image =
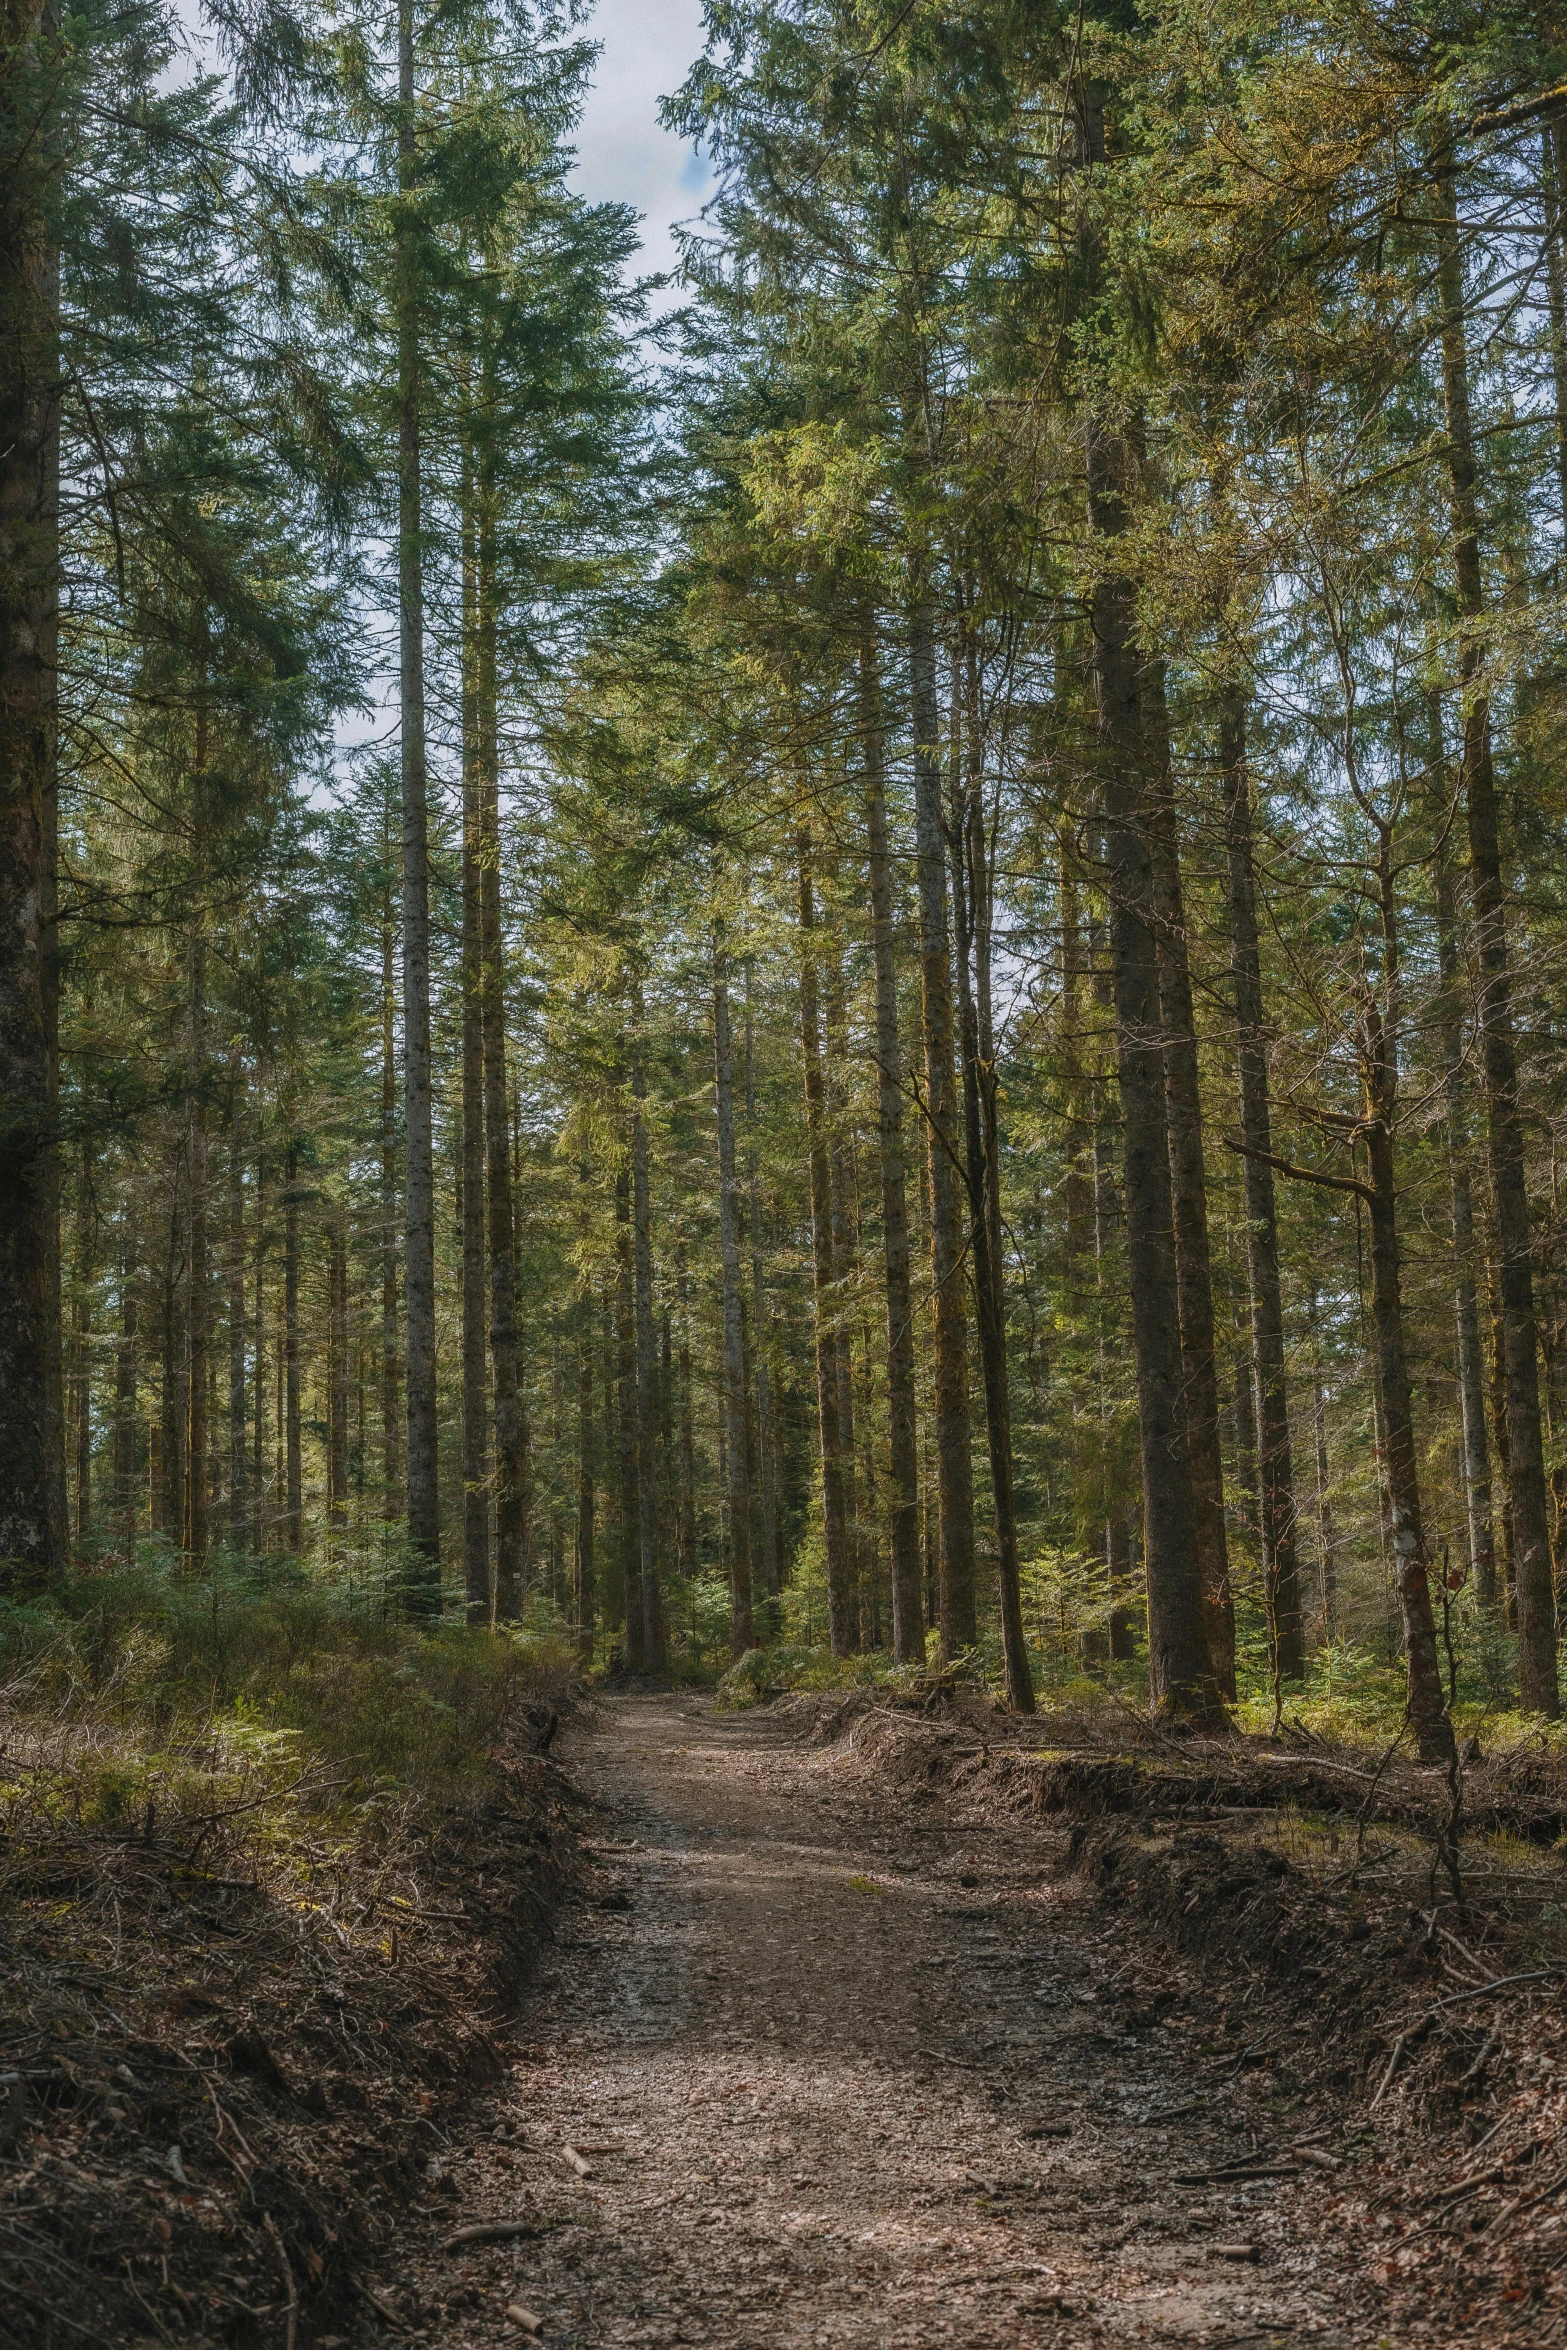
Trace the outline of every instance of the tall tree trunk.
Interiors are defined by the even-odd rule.
[[[50,141],[42,124],[22,116],[37,103],[52,104],[53,72],[36,70],[54,18],[40,0],[16,0],[5,16],[7,170],[0,186],[0,1104],[0,1585],[16,1595],[43,1588],[64,1563],[65,1547],[56,1123],[58,1083],[56,906],[59,325],[58,259],[47,234]]]
[[[759,1177],[758,1129],[751,1005],[751,964],[748,959],[745,972],[745,1022],[744,1055],[747,1134],[747,1171],[754,1371],[756,1403],[762,1588],[770,1604],[770,1628],[776,1632],[777,1601],[781,1591],[777,1472],[770,1331],[763,1266],[763,1223]]]
[[[287,1533],[285,1432],[287,1421],[286,1398],[286,1341],[285,1280],[279,1299],[278,1312],[279,1344],[276,1351],[275,1378],[273,1389],[273,1491],[281,1511],[286,1544]]]
[[[527,1352],[515,1305],[518,1267],[526,1261],[527,1197],[523,1179],[521,1108],[517,1094],[510,1096],[512,1138],[510,1208],[511,1256],[506,1272],[513,1309],[512,1324],[516,1365],[516,1435],[513,1455],[516,1499],[514,1556],[516,1561],[518,1614],[532,1582],[534,1487],[531,1414],[529,1400]],[[503,996],[497,995],[494,1018],[498,1024],[504,1021]],[[504,1083],[504,1046],[498,1047],[500,1078]],[[494,966],[499,987],[500,961],[498,947]],[[499,910],[496,898],[495,935],[499,940]]]
[[[188,1047],[193,1090],[188,1113],[187,1157],[188,1175],[187,1343],[188,1347],[186,1472],[182,1545],[188,1569],[197,1573],[205,1567],[209,1548],[208,1437],[210,1274],[208,1215],[209,1155],[206,1107],[202,1089],[206,1059],[205,940],[199,917],[191,948]],[[204,764],[204,722],[198,721],[197,776]]]
[[[132,1555],[138,1520],[138,1319],[137,1270],[129,1216],[122,1236],[119,1289],[120,1327],[116,1359],[116,1387],[114,1445],[115,1508],[120,1538],[127,1558]]]
[[[1445,853],[1437,854],[1436,879],[1440,989],[1437,1025],[1442,1066],[1455,1282],[1456,1357],[1469,1562],[1480,1606],[1494,1614],[1499,1600],[1489,1457],[1485,1424],[1485,1381],[1477,1286],[1463,1057],[1454,875]]]
[[[966,755],[959,768],[959,798],[953,821],[953,901],[965,1131],[965,1153],[977,1326],[984,1392],[997,1552],[998,1597],[1007,1701],[1014,1711],[1032,1713],[1035,1703],[1022,1612],[1006,1341],[1003,1243],[999,1186],[999,1130],[994,1036],[990,1000],[990,862],[983,788],[977,661],[971,647],[966,663]]]
[[[285,1459],[285,1540],[288,1549],[297,1556],[303,1549],[299,1205],[300,1201],[300,1146],[290,1141],[285,1154],[284,1295],[283,1362],[285,1385],[284,1435]]]
[[[1464,291],[1454,158],[1449,147],[1436,160],[1438,277],[1455,591],[1460,624],[1458,681],[1463,712],[1463,770],[1474,916],[1481,972],[1479,1020],[1487,1111],[1504,1354],[1509,1479],[1518,1628],[1520,1692],[1524,1708],[1553,1717],[1559,1712],[1555,1619],[1539,1389],[1530,1221],[1510,994],[1510,963],[1483,629],[1484,609],[1464,318]]]
[[[684,1234],[677,1241],[676,1273],[680,1326],[680,1340],[677,1359],[679,1483],[677,1550],[679,1576],[688,1583],[696,1576],[697,1564],[696,1489],[690,1317],[690,1290]]]
[[[866,604],[861,615],[859,643],[859,700],[875,982],[878,1127],[885,1302],[889,1460],[889,1514],[893,1647],[897,1662],[923,1662],[925,1650],[921,1581],[913,1316],[903,1136],[901,1040],[899,1035],[893,882],[887,825],[884,723],[874,611]]]
[[[441,1597],[434,1238],[435,1220],[432,1116],[427,759],[426,750],[421,414],[420,290],[415,227],[405,216],[397,228],[398,582],[399,596],[405,1201],[404,1275],[406,1342],[406,1490],[408,1531],[413,1557],[405,1602],[419,1615],[438,1611]],[[412,214],[418,173],[413,0],[398,0],[398,179],[401,204]]]
[[[658,1581],[657,1442],[658,1398],[654,1329],[649,1146],[646,1107],[645,1041],[641,984],[638,979],[633,1010],[635,1028],[632,1059],[632,1159],[635,1302],[635,1375],[639,1572],[645,1670],[662,1674],[666,1664],[662,1609]],[[749,1596],[749,1564],[747,1560],[747,1600]]]
[[[1450,1761],[1455,1743],[1446,1707],[1429,1584],[1429,1564],[1421,1515],[1411,1389],[1403,1315],[1393,1136],[1393,1105],[1396,1076],[1393,1047],[1374,1002],[1368,1000],[1364,1010],[1361,1051],[1363,1096],[1362,1128],[1370,1173],[1368,1199],[1373,1279],[1373,1305],[1394,1559],[1394,1581],[1403,1621],[1410,1716],[1422,1760]]]
[[[825,1042],[824,1081],[834,1288],[832,1333],[835,1352],[838,1445],[844,1529],[845,1613],[849,1650],[862,1647],[864,1583],[863,1538],[857,1458],[852,1334],[850,1308],[857,1269],[856,1185],[848,1117],[846,1078],[849,1056],[842,962],[836,933],[823,927],[826,946],[823,1031]]]
[[[1125,1216],[1114,1170],[1120,1156],[1119,1095],[1100,1054],[1096,1054],[1092,1084],[1093,1230],[1097,1391],[1101,1462],[1109,1468],[1111,1415],[1114,1410],[1112,1360],[1124,1351],[1125,1337],[1115,1307],[1130,1287],[1124,1277]],[[1132,1588],[1132,1509],[1129,1495],[1118,1491],[1107,1492],[1103,1539],[1109,1657],[1116,1662],[1132,1661],[1137,1651]],[[1113,1034],[1114,1012],[1107,929],[1095,912],[1088,923],[1088,953],[1094,1006],[1104,1031]]]
[[[186,1135],[182,1127],[171,1156],[168,1247],[164,1269],[162,1332],[163,1365],[160,1433],[159,1526],[176,1550],[183,1550],[185,1523],[186,1442],[188,1431],[188,1343],[186,1319],[188,1288],[188,1220]]]
[[[465,1611],[470,1625],[488,1624],[492,1608],[490,1558],[485,1213],[486,1121],[482,987],[481,837],[482,761],[478,738],[476,538],[472,455],[465,438],[462,463],[462,600],[461,1021],[460,1181],[463,1552]]]
[[[584,1299],[578,1328],[577,1501],[574,1571],[574,1609],[578,1662],[584,1673],[592,1668],[597,1607],[595,1583],[595,1476],[592,1323],[592,1297]]]
[[[1321,1353],[1321,1330],[1318,1295],[1313,1289],[1311,1304],[1313,1403],[1313,1425],[1320,1596],[1323,1638],[1333,1640],[1337,1630],[1337,1538],[1331,1509],[1329,1463],[1326,1426],[1327,1396],[1325,1373]]]
[[[252,1498],[250,1493],[247,1395],[246,1231],[242,1131],[243,1073],[236,1055],[232,1073],[228,1173],[228,1542],[236,1558],[249,1544]]]
[[[268,1374],[266,1293],[268,1213],[269,1202],[266,1158],[259,1149],[256,1164],[256,1204],[254,1268],[255,1290],[255,1348],[252,1471],[252,1548],[258,1559],[265,1553],[269,1528],[265,1445],[267,1421]]]
[[[729,961],[721,927],[715,924],[713,947],[713,982],[716,1110],[720,1187],[720,1232],[723,1314],[723,1361],[731,1584],[731,1649],[737,1658],[755,1645],[752,1582],[750,1500],[747,1473],[745,1360],[733,1098],[733,1062],[728,982]]]
[[[382,1437],[383,1514],[389,1519],[396,1518],[401,1478],[397,1250],[397,1151],[394,964],[396,929],[390,885],[383,896],[381,935],[381,1114],[380,1118],[381,1310],[380,1413]],[[262,1415],[258,1404],[258,1441]]]
[[[1069,824],[1064,821],[1057,828],[1058,864],[1058,899],[1062,939],[1060,1019],[1057,1046],[1062,1078],[1065,1172],[1063,1192],[1065,1235],[1064,1279],[1075,1300],[1080,1302],[1094,1250],[1093,1152],[1093,1113],[1083,1054],[1084,984],[1084,950],[1078,853]]]
[[[83,1147],[77,1220],[76,1289],[73,1317],[73,1366],[76,1503],[74,1538],[80,1547],[91,1535],[93,1508],[92,1481],[92,1286],[95,1274],[96,1220],[89,1153]]]
[[[622,1638],[625,1630],[624,1592],[621,1565],[623,1534],[621,1523],[621,1492],[615,1449],[617,1434],[618,1357],[615,1292],[606,1285],[599,1318],[600,1412],[600,1458],[603,1474],[603,1542],[597,1547],[604,1564],[600,1590],[601,1620],[607,1632]]]
[[[1244,698],[1239,685],[1225,683],[1220,697],[1220,761],[1224,779],[1231,938],[1231,972],[1235,1003],[1242,1138],[1246,1148],[1242,1164],[1256,1402],[1259,1508],[1271,1637],[1280,1681],[1301,1679],[1305,1669],[1295,1501],[1290,1436],[1272,1146],[1267,1044],[1255,899],[1254,846]],[[1231,1619],[1229,1694],[1233,1694],[1233,1623]]]
[[[626,1163],[617,1170],[615,1196],[617,1271],[616,1298],[616,1387],[619,1484],[619,1565],[624,1602],[628,1669],[637,1672],[645,1670],[646,1654],[640,1575],[641,1547],[639,1518],[636,1427],[635,1288],[631,1169]]]
[[[1500,1491],[1493,1490],[1501,1551],[1499,1575],[1507,1627],[1517,1631],[1517,1599],[1512,1504],[1506,1465],[1510,1458],[1506,1380],[1506,1356],[1499,1276],[1493,1249],[1486,1252],[1485,1340],[1486,1344],[1486,1399],[1490,1417],[1492,1458],[1500,1466]],[[1491,1217],[1491,1236],[1494,1242],[1495,1220]]]
[[[947,1662],[977,1641],[968,1346],[963,1281],[966,1232],[959,1194],[960,1127],[954,1070],[954,1025],[939,743],[940,731],[933,618],[924,581],[916,566],[910,581],[910,683],[914,736],[914,772],[926,1117],[933,1287],[933,1423],[936,1452],[940,1540],[939,1606],[941,1654]]]
[[[348,1482],[349,1365],[347,1211],[339,1200],[328,1206],[327,1221],[329,1268],[327,1521],[329,1538],[340,1537],[346,1522]]]
[[[817,1392],[830,1645],[835,1656],[851,1654],[854,1642],[853,1598],[843,1478],[836,1321],[837,1301],[829,1137],[822,1061],[814,889],[809,834],[802,829],[797,836],[801,1041],[813,1255]]]
[[[1151,1690],[1157,1702],[1202,1720],[1217,1717],[1218,1695],[1208,1648],[1182,1397],[1183,1385],[1157,941],[1157,917],[1144,782],[1131,581],[1107,562],[1093,589],[1092,612],[1109,874],[1112,977],[1123,1122],[1124,1192],[1140,1427]],[[1087,432],[1090,523],[1107,556],[1127,524],[1130,455],[1122,440],[1093,423]]]
[[[1164,664],[1155,659],[1144,666],[1138,685],[1148,789],[1149,841],[1159,933],[1159,987],[1165,1042],[1165,1072],[1185,1423],[1191,1474],[1194,1530],[1209,1649],[1221,1693],[1234,1695],[1234,1614],[1226,1542],[1200,1078],[1176,817]],[[1292,1524],[1284,1522],[1279,1565],[1285,1580],[1270,1584],[1270,1617],[1284,1670],[1297,1679],[1303,1669]]]
[[[1112,976],[1123,1121],[1125,1207],[1140,1426],[1151,1687],[1155,1702],[1209,1721],[1222,1712],[1210,1657],[1182,1398],[1182,1368],[1157,941],[1158,911],[1148,837],[1150,812],[1139,701],[1133,581],[1114,565],[1118,542],[1127,530],[1136,471],[1134,453],[1123,431],[1090,416],[1085,429],[1089,525],[1101,560],[1090,603],[1111,915]],[[1074,91],[1075,168],[1100,172],[1105,160],[1102,91],[1085,78]],[[1096,216],[1084,207],[1078,255],[1084,299],[1095,296],[1103,277]]]
[[[501,913],[499,801],[499,751],[494,451],[487,442],[479,458],[477,720],[481,786],[480,876],[484,1109],[488,1153],[490,1346],[493,1383],[496,1499],[496,1591],[498,1612],[510,1621],[520,1614],[528,1578],[531,1501],[526,1416],[522,1387],[517,1305],[517,1202],[507,1141],[508,1092],[505,1025],[505,978]]]
[[[875,1375],[872,1327],[868,1314],[861,1312],[859,1336],[860,1385],[856,1408],[859,1439],[859,1484],[865,1500],[860,1572],[860,1646],[870,1653],[885,1647],[883,1590],[891,1588],[883,1582],[879,1533],[880,1517],[877,1470],[873,1440]]]
[[[1564,252],[1562,205],[1564,177],[1567,173],[1567,125],[1559,115],[1541,131],[1541,181],[1546,227],[1544,255],[1550,322],[1550,351],[1556,420],[1555,428],[1559,517],[1567,526],[1567,256]]]

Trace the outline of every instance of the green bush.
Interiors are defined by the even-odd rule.
[[[385,1596],[342,1578],[317,1581],[293,1564],[218,1561],[200,1581],[181,1577],[176,1562],[149,1549],[133,1565],[71,1574],[47,1603],[0,1610],[0,1666],[12,1711],[48,1705],[61,1719],[91,1720],[104,1733],[132,1733],[143,1763],[107,1757],[80,1799],[106,1823],[148,1800],[145,1776],[164,1756],[201,1751],[205,1768],[244,1776],[298,1777],[305,1770],[345,1801],[396,1788],[441,1801],[479,1784],[492,1748],[524,1702],[564,1691],[575,1661],[565,1633],[548,1609],[533,1609],[525,1625],[495,1634],[455,1619],[411,1623]]]

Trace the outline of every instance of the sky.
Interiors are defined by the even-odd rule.
[[[586,30],[602,47],[594,83],[577,136],[578,161],[573,183],[590,199],[627,201],[644,217],[641,271],[663,271],[678,260],[671,224],[695,217],[711,184],[709,171],[690,145],[659,126],[658,101],[681,83],[703,45],[701,0],[599,0]]]

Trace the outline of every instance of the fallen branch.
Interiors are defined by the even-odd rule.
[[[563,2216],[543,2220],[497,2220],[476,2222],[459,2229],[443,2243],[442,2249],[450,2252],[474,2243],[524,2240],[542,2237],[573,2222]]]
[[[1297,2164],[1249,2163],[1221,2166],[1195,2173],[1172,2174],[1172,2183],[1185,2186],[1239,2182],[1261,2179],[1297,2177],[1302,2175]]]
[[[281,2233],[270,2211],[262,2211],[263,2226],[273,2242],[284,2278],[287,2296],[285,2328],[285,2350],[296,2350],[298,2319],[298,2294],[296,2282]]]
[[[1433,2004],[1432,2013],[1518,1984],[1559,1979],[1564,1970],[1558,1967],[1533,1970],[1490,1980],[1469,1990],[1449,1995]]]
[[[360,2278],[355,2277],[350,2280],[361,2296],[391,2328],[399,2332],[407,2330],[404,2322],[393,2307],[377,2292]]]

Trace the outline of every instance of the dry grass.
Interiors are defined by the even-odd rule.
[[[499,2065],[492,2019],[525,1973],[569,1861],[570,1839],[555,1773],[534,1751],[547,1738],[566,1673],[554,1652],[451,1628],[419,1630],[350,1610],[318,1591],[203,1590],[107,1579],[44,1616],[13,1617],[0,1631],[10,1670],[0,1693],[0,2076],[15,2076],[0,2092],[0,2276],[9,2343],[270,2342],[293,2295],[305,2340],[368,2309],[378,2248],[422,2175],[429,2119]]]

